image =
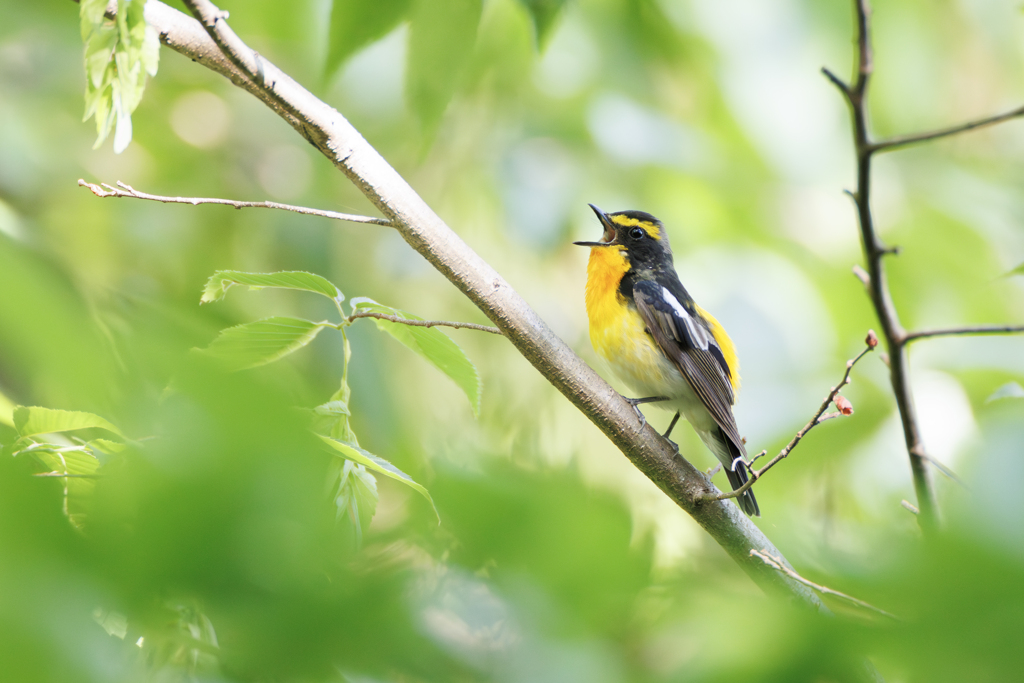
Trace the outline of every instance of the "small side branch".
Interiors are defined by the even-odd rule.
[[[459,329],[470,329],[505,336],[499,328],[471,323],[447,321],[413,320],[393,315],[364,310],[358,311],[347,317],[348,323],[360,318],[374,318],[411,326],[424,327],[428,328],[438,326],[444,326]]]
[[[865,340],[866,347],[852,360],[847,361],[845,373],[840,383],[833,387],[817,411],[811,419],[775,457],[759,470],[752,470],[751,463],[765,453],[759,454],[748,463],[743,463],[747,466],[749,473],[748,481],[734,491],[719,494],[710,499],[719,500],[724,500],[738,497],[749,489],[771,468],[790,454],[804,437],[816,426],[825,421],[853,412],[848,401],[839,401],[844,398],[839,395],[840,391],[849,383],[853,367],[868,353],[874,350],[879,343],[876,335],[872,329]],[[827,409],[834,401],[840,410],[832,413],[826,413]]]
[[[753,549],[750,552],[751,556],[761,559],[765,564],[799,582],[821,593],[837,597],[857,606],[897,621],[901,621],[897,616],[862,600],[841,592],[813,582],[803,577],[794,570],[786,566],[781,559],[773,556],[765,550],[760,551]]]
[[[1024,106],[1018,108],[1008,112],[946,128],[928,132],[894,137],[870,144],[871,152],[884,152],[924,142],[951,136],[997,124],[1012,119],[1024,116]]]
[[[104,183],[98,185],[79,179],[77,185],[89,188],[98,197],[133,198],[167,203],[188,204],[195,206],[202,204],[215,204],[231,206],[237,209],[248,208],[266,208],[284,210],[307,215],[312,215],[342,221],[393,227],[393,223],[388,219],[341,213],[267,201],[258,202],[240,201],[218,198],[186,197],[175,197],[156,195],[138,191],[119,180],[116,188]]]
[[[918,331],[907,333],[903,338],[903,344],[920,339],[945,336],[986,335],[1024,333],[1024,325],[981,325]]]

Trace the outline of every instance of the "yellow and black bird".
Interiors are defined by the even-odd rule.
[[[722,464],[734,491],[746,482],[745,449],[731,409],[740,383],[737,355],[734,344],[716,319],[697,305],[684,288],[675,269],[668,236],[660,220],[642,211],[625,211],[607,214],[590,204],[605,230],[599,242],[574,242],[591,248],[587,272],[586,301],[591,341],[597,353],[607,361],[620,379],[643,398],[627,399],[633,406],[654,401],[677,412],[664,436],[668,438],[681,413],[698,435]],[[759,508],[751,489],[736,499],[747,515],[759,516]]]

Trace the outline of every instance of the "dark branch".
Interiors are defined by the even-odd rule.
[[[846,87],[829,71],[824,72],[842,91],[850,106],[857,165],[857,190],[849,194],[855,202],[867,272],[855,272],[867,288],[887,346],[891,385],[900,414],[917,497],[921,513],[918,518],[922,528],[929,529],[936,526],[937,510],[934,491],[928,467],[911,389],[904,340],[906,336],[890,293],[883,261],[884,255],[894,252],[882,243],[876,231],[870,205],[872,156],[876,148],[870,139],[867,122],[868,83],[873,70],[870,24],[870,9],[868,0],[854,0],[857,31],[857,51],[854,59],[856,76],[852,88]]]
[[[1024,116],[1024,107],[1020,107],[1011,111],[1001,114],[934,131],[895,137],[873,143],[871,147],[871,152],[884,152],[911,145],[951,136],[997,124],[1005,121]]]
[[[1024,325],[981,325],[918,331],[907,333],[902,340],[904,344],[921,339],[944,336],[987,335],[1024,333]]]

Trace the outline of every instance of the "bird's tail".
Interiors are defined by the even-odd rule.
[[[710,432],[698,431],[699,436],[718,459],[722,463],[732,489],[737,490],[748,481],[748,474],[745,466],[740,460],[746,455],[741,446],[733,443],[719,427]],[[760,516],[760,510],[752,490],[749,489],[735,499],[741,508],[749,516]]]

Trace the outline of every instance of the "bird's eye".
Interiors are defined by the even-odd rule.
[[[641,239],[646,235],[642,228],[637,227],[633,227],[629,233],[630,237],[634,240],[639,240]]]

